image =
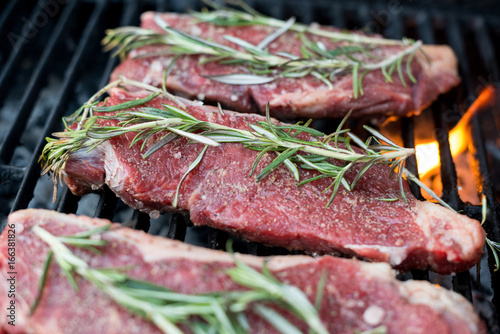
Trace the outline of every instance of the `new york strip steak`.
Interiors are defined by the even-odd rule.
[[[74,194],[80,195],[100,189],[106,185],[128,205],[156,217],[161,213],[177,211],[188,212],[194,225],[205,225],[230,232],[245,239],[271,245],[317,253],[342,253],[376,261],[384,261],[399,269],[428,268],[440,273],[458,272],[468,269],[478,261],[483,251],[485,236],[479,222],[429,202],[418,202],[404,185],[408,204],[401,199],[389,203],[383,199],[400,197],[399,182],[389,176],[390,170],[386,165],[376,164],[360,179],[354,190],[349,192],[341,187],[332,204],[326,208],[332,189],[325,191],[332,182],[327,177],[298,187],[293,175],[284,165],[280,166],[261,182],[256,182],[256,175],[276,157],[274,152],[267,152],[258,164],[254,175],[250,177],[251,168],[259,152],[249,149],[238,143],[224,143],[217,147],[209,147],[200,163],[186,177],[180,188],[178,206],[173,209],[172,204],[178,184],[190,165],[198,156],[204,145],[189,143],[184,137],[174,140],[146,159],[142,158],[141,143],[129,147],[135,132],[109,139],[92,151],[80,150],[71,155],[64,169],[64,180]],[[248,124],[265,120],[264,116],[226,111],[222,113],[216,108],[185,100],[186,111],[198,119],[241,129],[249,129]],[[114,105],[145,96],[146,92],[129,93],[117,87],[111,91],[107,106]],[[176,106],[176,103],[165,98],[158,97],[145,105],[160,108],[162,103]],[[316,171],[299,169],[300,179],[305,180],[317,175]],[[361,164],[345,176],[350,183]],[[99,119],[100,124],[116,125],[116,121]],[[146,143],[145,150],[155,143],[154,138]]]
[[[300,288],[313,304],[321,276],[326,277],[319,309],[320,319],[330,333],[355,333],[385,326],[387,333],[486,333],[485,327],[467,300],[455,293],[422,281],[399,282],[387,264],[364,262],[327,256],[315,258],[304,256],[278,256],[267,259],[267,267],[279,281]],[[79,334],[102,333],[160,333],[153,324],[127,311],[87,280],[75,274],[78,290],[74,289],[55,261],[49,268],[41,299],[34,313],[30,316],[30,307],[38,294],[41,275],[49,249],[48,245],[33,232],[33,226],[39,226],[56,236],[66,236],[111,223],[106,220],[57,213],[53,211],[29,209],[10,214],[8,221],[9,226],[15,226],[17,247],[16,253],[17,279],[15,302],[17,307],[16,326],[8,325],[5,315],[0,320],[0,329],[8,333],[64,333]],[[130,277],[155,283],[180,293],[197,294],[212,292],[244,290],[227,275],[226,270],[234,266],[234,257],[228,253],[205,249],[126,228],[115,226],[100,236],[108,244],[99,247],[102,255],[69,246],[73,252],[93,268],[128,268],[125,273]],[[7,294],[7,228],[0,237],[0,299],[5,301]],[[251,333],[277,333],[275,329],[254,312],[246,311]],[[265,258],[242,255],[234,255],[240,260],[258,270]],[[302,331],[307,333],[307,326],[289,313],[277,310]]]
[[[374,70],[365,75],[362,80],[363,94],[355,98],[353,91],[353,77],[350,72],[335,76],[330,89],[324,82],[311,75],[297,78],[279,78],[271,83],[254,85],[232,85],[214,81],[202,76],[242,73],[252,74],[244,65],[227,65],[216,62],[202,63],[209,56],[181,56],[176,62],[172,72],[168,76],[166,83],[168,89],[186,97],[212,102],[219,102],[229,109],[242,112],[259,112],[264,114],[268,102],[272,115],[283,120],[290,120],[298,117],[313,118],[341,118],[353,109],[352,117],[367,117],[376,122],[380,122],[391,116],[408,116],[418,113],[433,102],[439,94],[445,93],[460,82],[457,70],[457,60],[451,48],[443,45],[426,45],[422,47],[428,58],[421,52],[416,53],[411,68],[417,83],[412,83],[406,74],[406,66],[402,66],[406,83],[404,85],[395,70],[392,83],[388,82],[380,70]],[[224,35],[234,36],[256,45],[277,28],[256,25],[233,27],[224,27],[198,21],[190,15],[170,13],[160,14],[162,19],[175,29],[237,49],[241,47],[224,39]],[[169,65],[172,58],[168,56],[152,56],[138,57],[145,54],[168,50],[166,46],[157,45],[140,48],[131,52],[128,59],[122,63],[114,70],[111,80],[117,79],[119,75],[161,87],[165,70]],[[270,53],[285,52],[301,57],[301,41],[298,33],[289,31],[272,42],[269,46]],[[154,21],[154,12],[145,12],[141,18],[141,27],[159,32],[166,33]],[[306,37],[314,42],[321,42],[327,50],[346,46],[345,42],[332,42],[330,38],[320,37],[305,33]],[[384,59],[402,50],[402,46],[383,46],[373,50],[373,54],[380,59]],[[369,57],[356,55],[366,62],[376,62]],[[321,27],[327,30],[341,30],[336,28]]]

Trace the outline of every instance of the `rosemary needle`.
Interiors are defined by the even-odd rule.
[[[55,185],[70,155],[79,150],[91,150],[107,140],[128,133],[137,133],[130,145],[142,142],[141,150],[144,150],[146,142],[152,140],[152,134],[163,133],[163,137],[155,142],[144,153],[143,157],[147,158],[163,146],[177,138],[184,137],[207,146],[217,146],[224,143],[240,143],[249,149],[260,151],[250,172],[250,177],[254,174],[256,167],[267,152],[275,152],[275,158],[256,175],[256,182],[262,181],[281,165],[287,167],[298,182],[298,186],[323,178],[332,179],[331,186],[333,190],[327,205],[331,205],[341,185],[350,192],[359,180],[374,164],[386,164],[397,170],[401,183],[401,195],[406,200],[402,185],[402,170],[407,157],[413,155],[415,150],[400,147],[373,129],[365,127],[372,135],[365,143],[347,130],[339,128],[336,132],[328,136],[306,125],[297,124],[277,125],[271,121],[268,110],[266,121],[261,121],[255,124],[249,122],[247,130],[199,120],[180,108],[164,103],[160,109],[142,106],[158,95],[171,96],[155,87],[122,78],[113,83],[113,87],[132,85],[148,90],[151,94],[144,98],[125,102],[111,107],[99,106],[92,102],[94,97],[70,117],[82,125],[81,129],[73,129],[67,126],[66,131],[53,134],[59,139],[49,138],[40,158],[43,163],[43,173],[52,172]],[[308,179],[300,179],[299,168],[317,171],[316,175]],[[345,176],[348,171],[354,169],[357,164],[361,164],[353,181],[349,182]],[[117,121],[117,126],[100,126],[97,119],[112,119]],[[201,162],[206,149],[191,163],[185,176]],[[95,111],[105,112],[114,111],[116,114],[94,115]],[[179,183],[173,202],[176,206],[180,188]],[[300,139],[299,134],[305,134],[308,139]],[[359,147],[357,151],[351,146],[351,142]],[[330,159],[339,161],[340,165],[334,164]],[[89,112],[83,112],[88,106]],[[373,141],[378,145],[370,145]]]

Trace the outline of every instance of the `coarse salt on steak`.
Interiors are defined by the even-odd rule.
[[[173,208],[172,203],[179,181],[203,148],[203,144],[189,144],[185,137],[174,140],[146,159],[142,158],[141,144],[129,146],[136,133],[128,133],[105,142],[92,151],[82,150],[72,153],[64,169],[64,180],[74,194],[81,195],[101,188],[106,185],[129,206],[155,216],[165,212],[180,211],[189,212],[191,221],[196,225],[206,225],[229,232],[249,240],[271,245],[317,253],[343,253],[377,261],[384,261],[399,269],[429,268],[438,273],[449,273],[463,271],[474,265],[482,256],[485,234],[479,222],[432,203],[417,201],[404,185],[409,204],[400,199],[390,203],[382,199],[401,197],[399,183],[389,176],[390,170],[386,165],[376,164],[360,179],[354,190],[349,192],[341,187],[332,204],[326,208],[331,193],[329,177],[299,186],[287,167],[280,166],[261,182],[256,182],[255,176],[276,157],[274,152],[267,152],[258,164],[254,176],[249,176],[253,164],[259,152],[249,149],[238,143],[224,143],[217,147],[209,147],[200,163],[185,179],[180,188],[178,206]],[[217,108],[204,106],[185,100],[187,112],[200,120],[213,122],[240,129],[250,129],[247,124],[265,120],[264,116],[226,111],[222,115]],[[130,93],[118,88],[112,90],[106,105],[114,105],[145,96],[145,92]],[[160,108],[162,103],[177,105],[173,101],[158,97],[145,105]],[[301,181],[316,176],[316,171],[299,169]],[[345,175],[351,183],[357,171],[350,171]],[[116,124],[114,120],[99,119],[100,124]],[[148,140],[146,151],[156,140]]]
[[[458,294],[427,282],[415,281],[402,282],[395,279],[395,274],[386,263],[365,263],[357,260],[343,259],[327,256],[315,258],[304,256],[277,256],[268,258],[267,266],[279,281],[295,286],[304,292],[310,301],[314,303],[318,282],[323,274],[326,278],[319,310],[320,318],[330,333],[355,333],[385,326],[388,333],[486,333],[485,327],[467,300]],[[111,223],[106,220],[58,213],[53,211],[29,209],[12,213],[8,219],[8,226],[14,226],[16,233],[16,308],[16,326],[8,325],[6,316],[0,317],[0,328],[9,333],[93,334],[98,333],[160,333],[154,325],[121,307],[88,281],[75,274],[78,290],[74,289],[55,261],[49,268],[42,296],[34,313],[30,316],[30,307],[38,294],[41,275],[49,249],[48,245],[33,232],[32,227],[36,225],[57,236],[73,234]],[[93,268],[110,267],[128,268],[125,274],[137,279],[149,281],[181,293],[194,294],[243,289],[226,275],[226,269],[234,266],[234,256],[224,252],[205,249],[126,228],[113,228],[100,236],[109,243],[100,247],[102,255],[69,246],[71,250]],[[7,228],[0,237],[0,297],[2,307],[6,305],[8,272],[7,239]],[[275,329],[256,314],[246,311],[251,333],[275,333]],[[243,255],[235,255],[238,259],[255,268],[260,268],[265,258]],[[305,333],[308,327],[288,313],[282,314]]]
[[[166,88],[186,97],[213,102],[219,102],[229,109],[242,112],[257,112],[264,113],[268,102],[272,115],[283,120],[290,120],[298,117],[313,118],[341,118],[353,109],[352,117],[368,117],[377,123],[393,116],[408,116],[418,113],[433,102],[440,94],[445,93],[461,81],[457,73],[457,59],[450,47],[442,45],[426,45],[422,47],[430,61],[419,51],[411,64],[412,73],[418,82],[412,83],[405,74],[405,87],[395,70],[392,83],[388,83],[380,70],[370,71],[362,80],[363,94],[354,98],[352,74],[339,75],[333,80],[331,89],[323,82],[311,75],[299,78],[280,78],[270,83],[257,85],[231,85],[214,81],[202,76],[238,73],[251,73],[249,69],[243,65],[226,65],[216,62],[200,63],[206,56],[180,56],[166,82]],[[190,15],[170,13],[158,14],[170,26],[181,31],[239,49],[242,48],[224,39],[224,35],[234,36],[256,45],[277,28],[256,25],[233,27],[224,27],[198,21]],[[113,72],[111,80],[117,79],[120,75],[160,87],[163,80],[164,71],[169,65],[172,58],[168,56],[150,56],[135,58],[140,55],[167,49],[167,46],[155,45],[141,48],[131,52],[128,59],[119,65]],[[297,32],[288,31],[269,45],[269,51],[273,54],[279,51],[301,56],[300,46],[302,43]],[[393,55],[408,46],[381,46],[371,52],[381,59]],[[165,33],[154,21],[155,12],[145,12],[141,18],[141,27]],[[343,42],[333,42],[327,38],[304,33],[312,42],[321,42],[328,50],[344,46]],[[362,61],[371,62],[375,61],[367,57]],[[323,27],[323,29],[336,30],[335,28]],[[406,66],[402,70],[406,74]]]

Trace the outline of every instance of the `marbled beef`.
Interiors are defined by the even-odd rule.
[[[270,83],[258,85],[231,85],[213,81],[202,76],[235,73],[251,73],[245,66],[225,65],[216,62],[200,63],[200,56],[184,56],[179,58],[166,83],[168,89],[191,98],[221,103],[230,109],[242,112],[257,112],[264,113],[268,101],[272,115],[283,120],[290,120],[298,117],[313,118],[341,118],[352,109],[352,117],[368,117],[381,121],[391,116],[408,116],[421,111],[441,94],[449,90],[461,81],[457,73],[457,59],[449,46],[427,45],[423,47],[430,61],[419,51],[412,63],[412,71],[418,83],[413,83],[406,77],[406,87],[402,84],[396,71],[392,83],[387,82],[380,70],[369,72],[363,79],[363,94],[356,99],[353,94],[352,74],[348,74],[337,77],[333,82],[333,89],[329,88],[321,81],[311,75],[301,78],[280,78]],[[180,14],[166,13],[160,15],[171,27],[190,34],[236,48],[240,47],[224,39],[224,35],[235,36],[256,45],[268,35],[273,32],[275,28],[264,26],[223,27],[197,21],[192,16]],[[166,46],[149,46],[133,51],[128,59],[119,65],[112,74],[112,81],[120,75],[161,87],[164,72],[172,58],[164,56],[134,58],[142,54],[165,50]],[[284,34],[270,44],[268,49],[272,53],[283,51],[299,56],[301,42],[297,33],[291,31]],[[147,12],[142,15],[141,27],[165,33],[154,21],[155,12]],[[392,55],[402,50],[402,46],[383,46],[372,52],[381,59]],[[308,39],[323,43],[328,50],[344,45],[332,42],[329,38],[314,36],[306,33]],[[374,61],[368,58],[364,61]]]
[[[340,252],[376,261],[385,261],[399,269],[428,268],[440,273],[450,273],[468,269],[478,261],[482,254],[485,236],[479,222],[429,202],[418,202],[404,185],[408,204],[401,200],[388,202],[381,199],[400,197],[399,183],[393,178],[389,178],[389,167],[381,164],[375,165],[362,177],[352,192],[341,188],[330,207],[326,207],[332,189],[325,191],[332,181],[326,178],[297,187],[297,183],[287,168],[282,166],[260,182],[256,182],[255,176],[276,157],[274,152],[266,153],[259,163],[255,174],[250,178],[250,170],[259,152],[249,149],[238,143],[227,143],[208,148],[201,162],[185,179],[180,188],[178,207],[173,209],[172,202],[176,189],[182,177],[203,148],[202,144],[189,144],[186,138],[174,140],[146,159],[142,157],[139,144],[129,147],[135,133],[128,133],[105,142],[92,151],[82,150],[72,154],[65,167],[65,181],[73,193],[80,195],[102,188],[105,184],[129,206],[156,216],[163,212],[188,211],[194,225],[206,225],[230,232],[246,239],[272,245],[318,253],[331,253]],[[249,129],[247,122],[265,121],[263,116],[225,111],[222,115],[217,108],[204,106],[185,100],[186,111],[199,119],[242,129]],[[121,89],[113,89],[106,105],[114,105],[145,96],[146,92],[128,93]],[[177,105],[172,101],[158,97],[147,105],[160,108],[162,103]],[[300,169],[300,180],[316,176],[314,171]],[[100,124],[116,124],[115,121],[100,119]],[[355,175],[353,171],[345,176],[351,181]],[[145,146],[146,151],[156,140],[151,140]]]
[[[389,333],[486,333],[485,327],[473,310],[472,306],[462,296],[426,282],[416,281],[399,282],[387,264],[376,264],[327,256],[316,258],[301,256],[276,256],[268,259],[268,268],[279,281],[299,287],[313,303],[320,277],[327,273],[319,311],[321,319],[330,333],[357,333],[384,325]],[[0,328],[9,333],[64,333],[79,334],[102,333],[160,333],[154,325],[122,308],[85,279],[76,277],[79,289],[75,290],[55,262],[50,267],[42,297],[34,314],[30,315],[29,309],[38,294],[40,277],[49,248],[31,229],[37,225],[58,236],[72,234],[111,223],[105,220],[61,214],[51,211],[30,209],[10,214],[8,224],[15,225],[16,237],[16,311],[17,321],[15,327],[7,324],[5,315],[0,318]],[[102,255],[80,249],[71,248],[75,254],[85,260],[92,267],[112,267],[131,268],[126,272],[131,277],[156,283],[181,293],[193,294],[243,289],[228,277],[225,270],[234,266],[234,258],[228,253],[200,248],[126,228],[108,230],[101,237],[109,243],[101,248]],[[5,230],[0,237],[0,297],[2,308],[6,305],[7,293],[7,234]],[[272,327],[255,314],[247,313],[251,333],[275,333]],[[260,267],[264,259],[251,256],[235,255],[242,261],[256,268]],[[287,314],[287,318],[304,332],[308,332],[305,324]]]

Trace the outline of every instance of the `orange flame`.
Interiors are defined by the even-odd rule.
[[[487,86],[470,107],[456,126],[450,131],[449,140],[451,153],[454,157],[466,150],[468,146],[467,128],[469,124],[471,117],[484,108],[491,105],[495,102],[495,88],[492,86]],[[440,167],[439,149],[437,140],[429,143],[416,145],[416,156],[420,178],[424,178],[435,169]]]

